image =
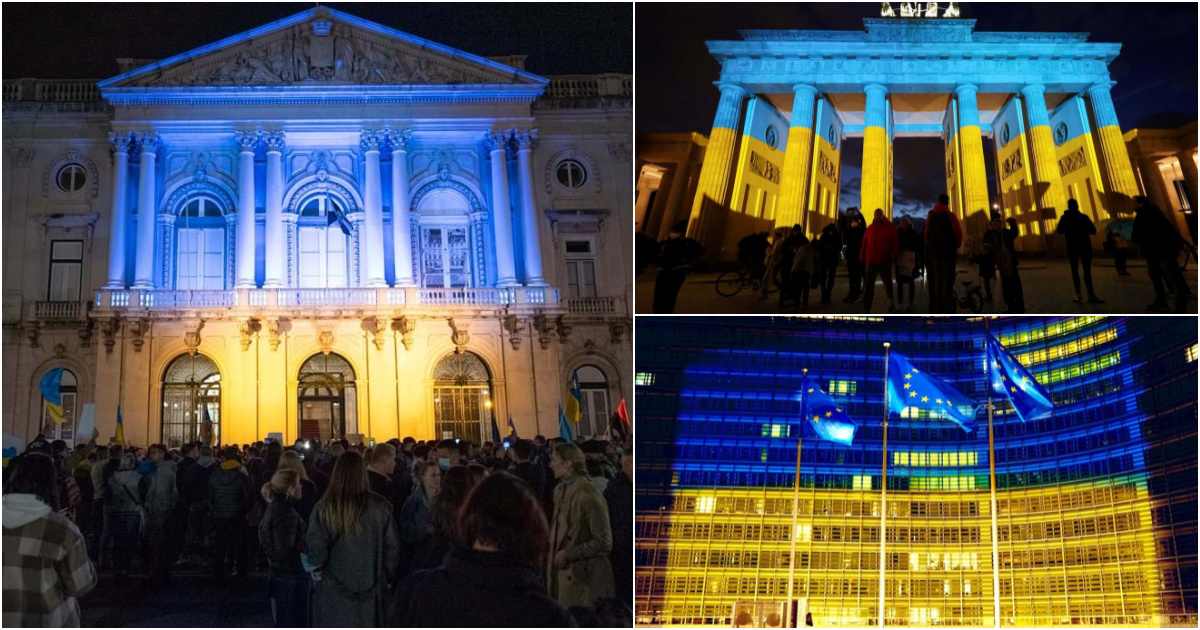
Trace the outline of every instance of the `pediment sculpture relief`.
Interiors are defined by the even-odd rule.
[[[137,85],[189,85],[204,86],[326,84],[443,84],[512,82],[512,78],[471,71],[457,63],[407,49],[403,42],[388,41],[345,25],[318,19],[259,40],[230,52],[165,70],[162,74],[143,77]]]

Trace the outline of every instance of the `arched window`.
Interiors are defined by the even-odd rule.
[[[184,354],[173,360],[164,373],[161,431],[161,441],[170,448],[180,447],[185,443],[199,441],[209,445],[219,445],[221,441],[220,373],[213,361],[202,354],[190,355]]]
[[[437,439],[449,439],[458,438],[481,444],[490,439],[490,428],[493,409],[490,376],[486,366],[478,356],[468,352],[460,352],[447,355],[435,366],[433,396],[435,416],[435,432]]]
[[[609,385],[603,372],[597,367],[590,365],[585,365],[578,368],[577,372],[579,381],[581,397],[581,417],[579,425],[579,432],[581,436],[601,436],[606,432],[611,412]]]
[[[299,206],[297,254],[299,286],[303,288],[343,288],[349,286],[348,260],[349,224],[345,217],[345,204],[335,196],[325,192],[320,192],[305,199]]]
[[[453,189],[443,188],[430,192],[420,199],[417,209],[419,216],[419,249],[421,286],[445,288],[469,286],[471,275],[471,248],[469,234],[469,202]]]
[[[357,433],[357,424],[354,369],[343,356],[332,354],[315,354],[302,364],[298,376],[299,438],[326,442],[331,439],[343,439]]]
[[[191,196],[179,206],[175,222],[177,247],[175,273],[175,289],[180,290],[222,290],[226,288],[226,245],[228,238],[225,215],[228,209],[214,195],[199,193]]]
[[[60,386],[61,399],[65,421],[62,425],[51,421],[45,399],[41,397],[41,420],[40,427],[52,427],[45,437],[49,440],[62,439],[72,446],[76,437],[75,430],[77,423],[77,401],[78,387],[76,377],[70,370],[64,369],[61,377]],[[77,436],[84,442],[90,439],[90,436]]]

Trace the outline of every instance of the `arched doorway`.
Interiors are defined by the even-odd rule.
[[[190,355],[184,354],[173,360],[166,369],[163,380],[163,397],[161,423],[161,441],[171,448],[180,447],[185,443],[199,440],[207,444],[214,445],[221,443],[220,421],[220,373],[214,362],[202,354]]]
[[[61,403],[65,421],[62,425],[53,422],[49,413],[46,400],[39,395],[41,402],[41,414],[39,427],[51,427],[44,435],[49,440],[61,439],[74,446],[76,423],[77,425],[77,404],[78,388],[76,376],[68,369],[63,369],[60,384]],[[84,442],[90,439],[90,436],[77,436]]]
[[[579,367],[577,371],[579,382],[581,398],[581,416],[579,426],[580,436],[596,437],[601,436],[606,432],[611,411],[611,404],[608,381],[605,375],[598,367],[591,365],[584,365]]]
[[[337,354],[312,355],[300,368],[298,379],[299,438],[326,442],[333,439],[342,439],[357,433],[357,424],[354,370],[346,359]]]
[[[438,439],[452,439],[457,438],[477,443],[483,443],[489,439],[493,405],[490,394],[491,390],[489,370],[478,356],[468,352],[460,352],[448,355],[439,362],[434,371],[433,397],[435,416],[435,434]]]

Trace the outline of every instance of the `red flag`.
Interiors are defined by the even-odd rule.
[[[616,412],[624,427],[626,434],[631,433],[631,426],[625,400],[623,397],[619,403]]]

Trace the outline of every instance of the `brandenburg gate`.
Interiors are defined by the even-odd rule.
[[[847,136],[864,138],[860,208],[868,220],[877,207],[891,217],[893,192],[893,143],[902,137],[940,137],[944,142],[944,183],[954,211],[977,241],[986,228],[993,201],[989,199],[982,137],[992,137],[1001,212],[1019,223],[1018,250],[1039,252],[1055,246],[1047,239],[1070,198],[1098,225],[1097,247],[1110,220],[1132,216],[1132,196],[1139,194],[1110,93],[1113,84],[1107,67],[1119,54],[1121,44],[1088,42],[1088,33],[976,32],[974,19],[923,18],[865,18],[865,31],[742,30],[742,41],[708,41],[708,50],[720,62],[720,99],[690,215],[688,235],[702,242],[713,259],[732,259],[737,241],[750,232],[801,224],[810,237],[838,217],[842,142]]]

